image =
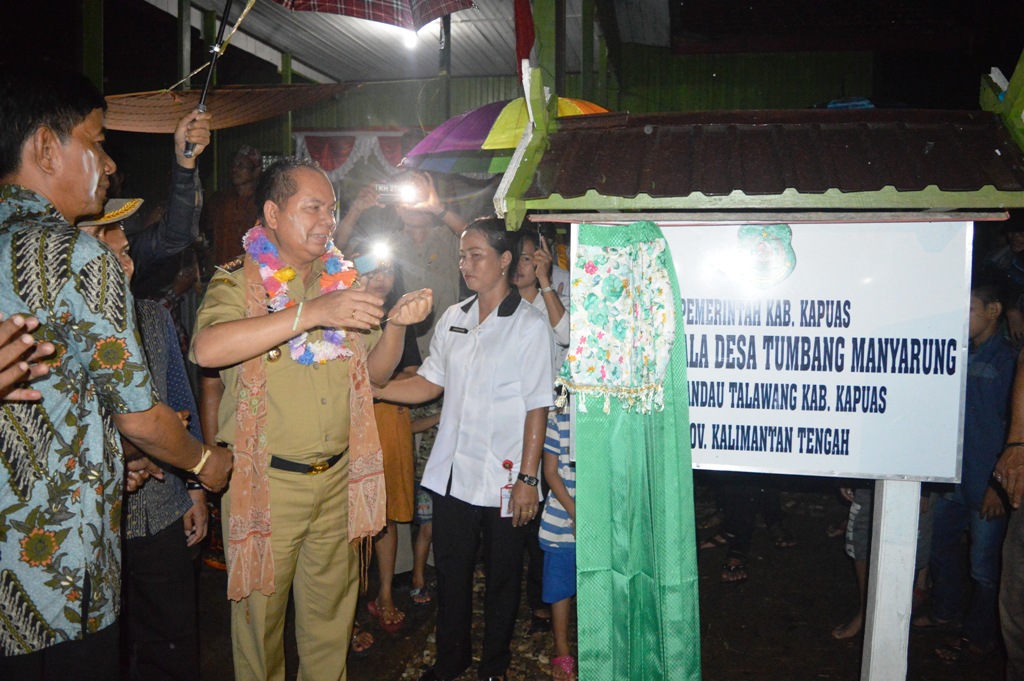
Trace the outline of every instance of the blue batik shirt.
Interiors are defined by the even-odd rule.
[[[46,198],[23,187],[0,184],[0,311],[6,316],[18,313],[36,316],[41,323],[35,334],[38,340],[53,342],[57,350],[49,361],[50,373],[32,385],[44,396],[36,403],[0,402],[0,656],[27,654],[104,629],[117,620],[120,597],[121,550],[119,534],[124,487],[122,454],[112,415],[147,410],[155,404],[149,373],[136,331],[132,300],[123,271],[109,248],[69,224]]]

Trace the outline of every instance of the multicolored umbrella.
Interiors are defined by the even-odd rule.
[[[484,149],[513,149],[517,146],[530,119],[525,99],[521,97],[511,101],[501,111],[486,138],[480,146]],[[607,109],[591,102],[578,99],[559,97],[557,103],[557,116],[561,117],[600,113],[607,113]]]
[[[273,0],[278,4],[290,10],[329,13],[370,20],[397,26],[415,31],[437,18],[473,7],[473,0]]]
[[[521,97],[513,100],[505,100],[487,104],[454,117],[434,129],[409,152],[401,164],[406,167],[444,173],[484,173],[495,174],[504,172],[529,120],[525,99]],[[558,116],[566,116],[608,112],[605,108],[584,100],[565,98],[558,98]]]

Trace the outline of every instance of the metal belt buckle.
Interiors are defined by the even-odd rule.
[[[316,475],[326,471],[331,467],[327,461],[321,461],[310,465],[309,469],[307,472],[308,475]]]

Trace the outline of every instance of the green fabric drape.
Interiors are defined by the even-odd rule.
[[[664,266],[669,269],[676,308],[675,339],[664,383],[664,409],[647,412],[628,411],[614,400],[609,415],[597,407],[576,413],[578,622],[580,678],[584,681],[624,680],[637,681],[680,681],[700,679],[700,643],[698,591],[685,346],[682,317],[678,311],[679,289],[670,255],[666,249]],[[663,237],[661,229],[651,222],[622,226],[580,226],[579,244],[621,248]]]

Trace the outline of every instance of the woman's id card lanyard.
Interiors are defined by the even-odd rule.
[[[512,470],[515,464],[510,460],[506,459],[501,466],[507,471],[508,477],[508,483],[500,489],[500,517],[505,518],[512,518],[511,499],[511,494],[513,486],[512,475]]]

